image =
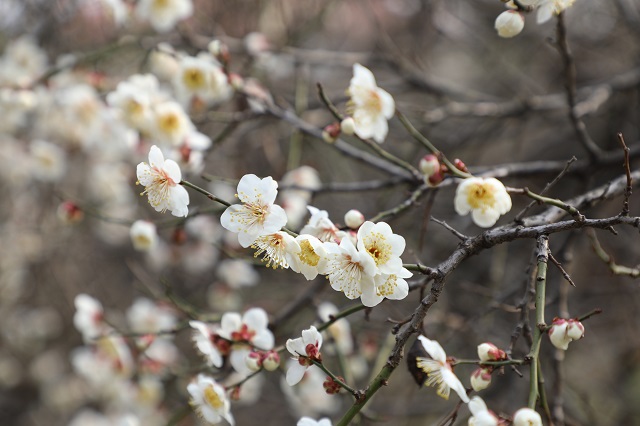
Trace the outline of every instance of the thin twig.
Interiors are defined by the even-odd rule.
[[[439,220],[432,216],[429,218],[434,222],[440,225],[446,229],[454,235],[463,242],[469,240],[467,239],[471,238],[461,233],[455,229],[453,228],[444,221]]]
[[[601,245],[594,230],[587,228],[586,233],[591,243],[592,248],[596,254],[602,261],[606,263],[613,274],[618,275],[629,276],[633,278],[637,278],[640,277],[640,268],[636,267],[632,268],[617,264],[611,255],[608,254]]]
[[[574,287],[576,287],[576,286],[574,282],[571,278],[569,274],[565,271],[560,262],[553,256],[551,252],[549,252],[549,258],[552,262],[561,272],[564,278]]]
[[[623,135],[622,133],[618,133],[617,136],[620,143],[624,152],[624,166],[626,175],[627,183],[624,194],[623,208],[621,214],[625,216],[629,216],[629,201],[632,191],[632,180],[630,166],[630,149],[626,146]]]

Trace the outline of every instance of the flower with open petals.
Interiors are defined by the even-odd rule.
[[[366,220],[360,227],[357,234],[357,247],[359,251],[368,253],[374,261],[380,273],[385,274],[392,274],[399,273],[402,268],[402,261],[400,257],[405,248],[405,239],[401,236],[393,233],[390,226],[384,222],[374,223]]]
[[[262,260],[266,262],[266,266],[275,269],[281,267],[285,269],[295,262],[295,259],[300,251],[300,246],[297,240],[286,232],[279,231],[275,233],[258,237],[251,246],[256,249],[254,256],[255,258],[262,256]]]
[[[233,426],[235,422],[230,410],[230,402],[226,395],[224,388],[211,377],[200,374],[197,378],[186,387],[191,397],[190,404],[194,407],[204,420],[211,424],[215,424],[219,423],[224,419]]]
[[[329,219],[327,211],[318,209],[318,208],[311,206],[307,206],[307,208],[311,214],[311,216],[307,224],[301,229],[300,234],[308,234],[313,236],[324,242],[334,242],[339,243],[346,234],[344,231],[339,230],[333,222]]]
[[[296,239],[300,250],[296,252],[293,258],[293,262],[290,262],[291,269],[304,275],[307,280],[312,280],[320,273],[324,273],[326,262],[326,249],[320,240],[313,236],[308,234],[300,234]]]
[[[372,138],[378,143],[382,143],[386,137],[388,132],[388,125],[387,120],[391,118],[395,111],[395,103],[392,96],[384,90],[378,87],[375,78],[370,70],[358,63],[353,66],[353,77],[350,82],[348,92],[351,98],[351,102],[352,114],[354,122],[354,132],[361,138],[365,139]]]
[[[314,361],[321,361],[320,350],[323,340],[322,336],[313,325],[310,328],[302,331],[302,337],[294,339],[288,339],[286,343],[286,348],[297,362],[292,364],[287,371],[286,378],[287,383],[292,386],[298,383],[302,378],[308,367],[312,366]]]
[[[75,328],[82,334],[85,341],[91,341],[105,334],[109,328],[104,321],[104,312],[101,303],[96,299],[86,294],[79,294],[74,298],[74,303],[76,310],[73,320]]]
[[[457,377],[453,372],[446,358],[446,353],[437,341],[428,339],[424,336],[419,336],[418,338],[431,358],[417,357],[417,366],[427,374],[426,385],[437,387],[437,391],[438,395],[445,399],[449,398],[450,389],[454,390],[464,402],[468,403],[469,401],[465,388]]]
[[[222,338],[217,334],[218,328],[200,321],[193,320],[189,322],[190,327],[194,329],[192,339],[196,347],[205,357],[208,363],[218,368],[222,367],[223,363],[223,355],[228,355],[232,345],[226,340]]]
[[[159,32],[166,32],[172,29],[177,22],[192,15],[193,11],[193,7],[192,0],[140,0],[136,5],[135,13],[141,19],[148,20],[154,29]]]
[[[497,221],[500,216],[508,212],[511,208],[512,204],[511,199],[504,185],[498,180],[494,178],[486,178],[472,177],[466,179],[458,185],[454,201],[454,206],[457,213],[461,215],[466,215],[471,211],[473,220],[478,226],[487,228],[493,226]]]
[[[382,300],[371,300],[366,296],[371,295],[375,292],[374,277],[377,271],[376,264],[372,257],[366,252],[358,251],[349,238],[343,238],[340,245],[333,243],[324,243],[327,250],[327,263],[325,271],[333,289],[344,293],[347,298],[354,299],[361,297],[365,292],[366,294],[361,301],[367,306],[373,306]]]
[[[149,155],[149,165],[143,162],[137,165],[137,173],[138,183],[145,187],[143,194],[147,194],[149,202],[157,212],[164,212],[169,209],[173,215],[178,217],[187,216],[189,200],[189,195],[186,189],[180,185],[181,179],[181,171],[177,163],[172,160],[165,160],[161,150],[155,145],[151,147]]]
[[[285,226],[287,221],[286,213],[282,207],[273,204],[277,195],[278,184],[270,177],[261,179],[251,173],[242,177],[237,188],[237,196],[243,204],[229,206],[222,215],[220,220],[223,227],[231,232],[238,233],[238,240],[241,246],[246,248],[252,245],[258,237],[275,233]]]
[[[537,9],[536,20],[538,24],[542,24],[546,22],[552,18],[553,14],[558,15],[566,9],[572,6],[575,0],[540,0],[536,2],[537,4]]]
[[[245,312],[242,316],[238,313],[232,312],[225,313],[221,319],[221,327],[218,331],[218,335],[223,338],[232,343],[232,349],[229,360],[234,369],[240,373],[250,373],[245,361],[246,356],[251,352],[251,348],[267,351],[273,349],[274,343],[274,337],[272,332],[268,328],[268,317],[266,312],[261,308],[251,308]]]

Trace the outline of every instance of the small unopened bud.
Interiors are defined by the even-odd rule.
[[[478,345],[477,350],[478,356],[481,362],[481,363],[489,361],[498,361],[506,359],[506,353],[498,348],[496,345],[487,342],[482,344]]]
[[[241,90],[244,86],[244,80],[239,74],[235,73],[229,73],[228,78],[229,83],[235,91],[236,90]]]
[[[340,123],[336,123],[328,124],[323,130],[322,135],[325,142],[329,143],[333,143],[339,136],[341,132]]]
[[[472,388],[477,392],[481,390],[486,389],[491,383],[491,369],[485,368],[477,368],[471,375],[470,380]]]
[[[323,389],[324,387],[326,393],[330,395],[339,393],[341,389],[341,387],[334,379],[329,376],[328,375],[326,379],[323,383]],[[341,376],[337,376],[340,381],[344,381],[344,380]]]
[[[262,362],[263,367],[268,371],[274,371],[279,367],[280,363],[280,357],[277,351],[272,350],[268,352],[267,352]]]
[[[341,129],[344,134],[350,135],[354,134],[355,130],[355,122],[353,118],[352,117],[348,117],[343,120],[340,124]]]
[[[255,372],[261,369],[262,365],[262,357],[260,353],[253,351],[247,354],[245,358],[245,364],[250,371]]]
[[[461,171],[466,172],[468,172],[467,166],[465,164],[462,160],[458,159],[454,159],[453,164],[455,167]]]
[[[223,43],[219,40],[214,40],[209,43],[208,48],[209,52],[217,59],[224,64],[228,63],[230,55],[228,47]]]
[[[541,416],[537,412],[532,409],[528,408],[520,408],[514,415],[513,426],[542,426],[542,421]]]
[[[71,224],[76,223],[82,220],[84,216],[84,214],[80,208],[74,203],[70,201],[64,201],[58,206],[57,213],[58,218],[65,224]]]
[[[437,157],[432,154],[428,154],[421,159],[419,163],[419,168],[423,175],[428,178],[432,176],[440,171],[440,163]]]
[[[524,26],[524,17],[518,12],[514,10],[507,10],[502,13],[496,18],[495,23],[495,28],[497,31],[499,36],[505,38],[509,38],[513,37],[517,35],[523,30]]]
[[[364,223],[365,219],[362,213],[358,210],[352,209],[347,212],[344,217],[344,221],[347,226],[352,229],[356,229],[360,227]]]
[[[570,342],[584,337],[584,327],[577,319],[565,319],[555,317],[548,332],[552,344],[558,348],[566,351]]]
[[[428,177],[427,181],[430,186],[434,186],[434,187],[440,184],[444,179],[444,174],[440,170]]]

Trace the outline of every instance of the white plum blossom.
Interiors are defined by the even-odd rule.
[[[308,368],[313,365],[313,360],[320,361],[320,350],[323,340],[322,336],[314,326],[309,327],[311,328],[302,331],[302,336],[299,338],[287,340],[286,345],[287,350],[293,355],[293,358],[296,362],[290,364],[286,374],[286,380],[289,385],[293,386],[300,382]]]
[[[173,28],[177,22],[192,15],[193,11],[193,7],[192,0],[139,0],[136,6],[135,13],[139,19],[149,21],[153,28],[159,32],[167,32]]]
[[[328,212],[309,205],[307,208],[310,212],[311,216],[307,224],[302,229],[299,233],[313,235],[321,241],[326,242],[334,242],[339,243],[346,234],[344,231],[340,231],[328,217]]]
[[[233,426],[235,422],[230,410],[230,402],[226,395],[224,388],[211,377],[201,374],[186,387],[191,397],[190,403],[197,411],[205,421],[211,424],[215,424],[220,423],[223,419]]]
[[[373,259],[380,273],[385,274],[392,274],[399,273],[402,268],[402,261],[400,257],[404,250],[406,245],[404,237],[393,233],[390,226],[384,222],[374,223],[366,220],[360,227],[357,234],[357,247],[360,252],[367,252]]]
[[[508,10],[503,12],[496,18],[494,26],[500,37],[509,38],[516,36],[523,30],[525,22],[522,14],[514,10]]]
[[[457,186],[454,202],[455,211],[461,215],[466,215],[471,212],[474,223],[481,227],[487,228],[493,226],[497,221],[500,216],[510,211],[512,204],[511,199],[504,185],[498,180],[494,178],[486,178],[472,177],[464,180]]]
[[[558,15],[566,9],[572,6],[575,0],[539,0],[536,2],[537,6],[537,11],[536,20],[538,24],[542,24],[546,22],[552,18],[553,14]]]
[[[144,297],[138,297],[127,311],[127,319],[132,331],[136,333],[155,333],[172,330],[176,327],[177,321],[176,313],[169,306],[164,306]]]
[[[431,358],[417,357],[417,366],[425,372],[428,376],[425,385],[437,387],[437,394],[447,400],[451,389],[453,389],[465,403],[470,402],[464,387],[453,371],[446,358],[446,353],[438,342],[427,338],[422,335],[418,337],[425,350]]]
[[[266,266],[275,269],[281,267],[285,269],[295,262],[297,257],[300,252],[300,246],[297,240],[286,232],[279,231],[275,233],[258,237],[254,242],[251,247],[256,249],[254,256],[255,258],[262,256],[262,260],[266,262]]]
[[[227,76],[220,65],[214,58],[207,54],[202,54],[195,57],[187,56],[183,57],[178,60],[179,69],[173,78],[173,83],[176,90],[176,94],[185,106],[190,106],[192,101],[195,99],[207,105],[211,105],[227,100],[231,97],[233,90],[228,81]]]
[[[409,286],[405,279],[405,278],[409,278],[414,274],[405,268],[401,268],[399,271],[393,274],[379,274],[374,277],[375,293],[367,294],[363,291],[363,304],[366,297],[370,301],[369,304],[378,304],[385,298],[393,300],[403,300],[408,294],[409,290]]]
[[[86,294],[79,294],[74,298],[74,303],[76,310],[73,319],[74,326],[82,335],[85,341],[90,341],[104,334],[109,328],[104,321],[104,311],[101,303],[96,299]]]
[[[154,105],[152,111],[152,119],[149,130],[154,141],[165,146],[177,147],[182,145],[187,137],[195,130],[195,127],[181,105],[173,101],[164,101]]]
[[[280,206],[274,204],[277,193],[278,184],[271,176],[261,179],[251,173],[242,177],[237,188],[237,196],[243,204],[230,206],[225,210],[220,219],[222,225],[225,229],[238,234],[238,240],[241,246],[246,248],[252,245],[258,237],[271,234],[280,230],[287,222],[286,212]]]
[[[154,248],[158,242],[158,238],[155,224],[151,222],[143,220],[138,220],[133,223],[130,229],[130,235],[133,246],[136,250],[146,252]]]
[[[303,274],[307,280],[312,280],[319,274],[323,274],[326,266],[326,258],[327,252],[322,242],[314,236],[307,234],[300,234],[295,239],[298,245],[299,249],[294,255],[292,260],[289,264],[292,270]]]
[[[553,321],[551,326],[548,331],[549,337],[553,345],[558,348],[566,351],[570,342],[580,339],[584,336],[584,327],[581,322],[575,319],[571,319],[555,318]]]
[[[142,194],[147,194],[149,202],[157,212],[163,212],[169,209],[175,217],[187,216],[189,200],[189,195],[186,189],[180,185],[182,178],[181,170],[175,161],[169,159],[165,160],[161,151],[157,146],[153,145],[150,150],[149,157],[149,165],[143,162],[137,165],[137,174],[138,182],[146,188]]]
[[[223,355],[227,355],[231,346],[228,341],[221,339],[217,333],[219,328],[202,322],[193,320],[189,322],[190,327],[194,329],[192,336],[192,339],[196,347],[205,357],[208,363],[218,368],[222,367],[223,363]]]
[[[477,393],[481,390],[486,389],[491,383],[491,368],[478,368],[471,374],[470,381],[472,387]]]
[[[541,417],[539,413],[532,409],[528,408],[520,408],[514,415],[513,426],[541,426],[543,425]]]
[[[493,412],[488,409],[484,401],[479,396],[475,396],[468,402],[468,407],[472,414],[468,421],[468,426],[498,426],[499,420]]]
[[[273,334],[268,327],[268,317],[266,312],[261,308],[251,308],[245,312],[242,316],[239,313],[231,312],[226,313],[222,316],[218,335],[224,339],[232,343],[232,349],[229,360],[234,369],[240,373],[249,373],[245,360],[247,354],[251,351],[251,347],[261,350],[266,351],[273,349],[275,341]]]
[[[134,128],[141,131],[148,131],[152,125],[153,113],[152,107],[156,101],[165,97],[160,91],[158,78],[151,74],[134,74],[124,81],[122,81],[116,86],[116,90],[107,94],[106,100],[108,105],[117,110],[124,121]]]
[[[41,140],[34,140],[30,146],[31,170],[32,175],[38,180],[48,182],[55,182],[60,180],[64,175],[66,171],[66,153],[58,146],[49,142]]]
[[[354,64],[353,69],[353,77],[350,82],[348,93],[351,100],[352,116],[354,120],[354,131],[357,136],[364,139],[373,138],[376,142],[381,143],[385,140],[388,132],[388,125],[387,120],[391,118],[395,111],[395,103],[392,96],[387,92],[377,86],[375,78],[370,70],[359,64]]]
[[[373,257],[366,252],[358,251],[349,238],[343,238],[340,245],[333,243],[324,243],[327,250],[327,263],[325,271],[333,289],[344,293],[347,298],[352,299],[358,298],[364,295],[362,303],[368,306],[375,306],[375,300],[370,300],[369,297],[375,294],[374,276],[377,272],[377,268]]]

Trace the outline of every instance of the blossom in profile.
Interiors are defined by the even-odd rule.
[[[354,124],[354,131],[357,136],[364,139],[373,138],[377,143],[382,143],[386,137],[388,132],[388,125],[387,120],[391,118],[395,111],[395,103],[392,96],[387,92],[377,86],[375,78],[372,72],[365,67],[356,63],[353,67],[353,78],[351,79],[348,91]]]
[[[543,425],[541,417],[539,413],[532,409],[528,408],[520,408],[514,415],[513,426],[541,426]]]
[[[332,243],[324,243],[327,250],[327,263],[325,271],[333,289],[344,293],[346,297],[353,300],[359,298],[365,293],[366,294],[362,301],[366,306],[374,306],[375,300],[370,300],[367,296],[372,295],[375,290],[374,277],[378,271],[374,259],[368,253],[357,250],[349,238],[343,238],[339,245]]]
[[[555,318],[548,332],[550,340],[555,347],[566,351],[570,342],[581,339],[584,335],[584,327],[581,322],[575,319],[571,319]]]
[[[471,374],[470,381],[472,387],[474,391],[478,392],[485,389],[490,386],[491,382],[491,378],[492,368],[478,368]]]
[[[503,12],[496,18],[494,26],[500,37],[509,38],[516,36],[523,30],[525,22],[522,14],[514,10],[508,10]]]
[[[321,210],[312,206],[307,206],[311,216],[307,224],[301,229],[300,234],[309,234],[324,242],[334,242],[339,243],[346,234],[344,231],[339,230],[333,222],[329,219],[327,210]]]
[[[468,421],[468,426],[498,426],[499,420],[495,414],[490,410],[487,407],[484,401],[479,396],[475,396],[468,402],[468,407],[472,414]]]
[[[192,406],[205,421],[211,424],[215,424],[220,423],[223,419],[233,426],[235,423],[233,416],[230,411],[230,402],[225,392],[225,389],[211,377],[201,374],[186,387],[191,397],[190,403]]]
[[[147,194],[149,202],[157,212],[164,212],[168,209],[176,217],[186,216],[188,212],[189,195],[186,189],[180,185],[181,179],[181,171],[178,165],[175,161],[169,159],[165,160],[161,150],[155,145],[151,147],[149,155],[149,164],[143,162],[137,165],[137,173],[138,183],[144,186],[145,189],[142,194]]]
[[[512,204],[511,199],[504,185],[498,180],[494,178],[486,178],[472,177],[466,179],[459,184],[457,188],[454,203],[455,211],[461,215],[466,215],[471,212],[474,223],[481,227],[487,228],[493,226],[497,221],[500,216],[510,211]]]
[[[437,387],[437,394],[447,400],[451,389],[453,389],[465,403],[470,402],[464,387],[453,371],[446,358],[446,353],[437,341],[428,339],[424,336],[418,336],[419,339],[430,358],[422,357],[416,357],[417,365],[427,376],[426,385]]]
[[[86,294],[78,294],[74,300],[76,311],[73,318],[73,322],[76,329],[82,334],[85,341],[90,341],[99,337],[105,333],[109,328],[104,321],[104,312],[101,303],[96,299]]]
[[[192,335],[192,339],[197,349],[202,353],[209,364],[219,368],[223,366],[223,355],[228,355],[231,347],[230,343],[227,340],[223,339],[217,334],[218,328],[200,321],[193,320],[188,323],[194,331]]]
[[[302,336],[299,338],[287,340],[286,345],[287,350],[293,355],[293,359],[298,362],[291,363],[286,374],[286,381],[291,386],[296,385],[303,377],[307,369],[313,365],[313,361],[321,362],[321,357],[320,350],[323,340],[322,336],[314,326],[309,327],[311,328],[302,331]]]
[[[286,269],[297,260],[295,260],[300,251],[300,246],[297,240],[286,232],[279,231],[272,234],[261,236],[256,239],[252,245],[256,250],[254,257],[258,257],[262,256],[262,261],[266,262],[266,266],[275,269],[279,267]]]
[[[193,11],[193,7],[192,0],[139,0],[136,6],[135,12],[138,18],[149,22],[154,29],[159,32],[167,32],[171,30],[177,22],[192,15]]]
[[[274,203],[277,193],[278,184],[271,176],[261,179],[253,174],[247,174],[241,178],[237,188],[237,196],[242,203],[230,206],[223,213],[220,220],[223,227],[228,230],[238,234],[238,240],[241,246],[246,248],[252,245],[258,237],[275,233],[286,225],[287,217],[283,208]]]
[[[478,345],[477,350],[478,356],[481,362],[481,363],[489,361],[499,361],[508,359],[506,353],[495,345],[489,342],[486,342]]]
[[[139,220],[134,222],[130,229],[130,235],[133,246],[136,250],[146,252],[154,248],[158,242],[158,238],[155,224],[151,222],[143,220]]]
[[[557,15],[564,11],[566,9],[572,6],[575,0],[536,0],[537,8],[536,20],[538,24],[542,24],[550,20],[554,14]]]

